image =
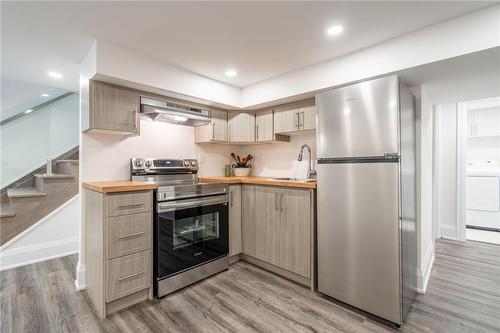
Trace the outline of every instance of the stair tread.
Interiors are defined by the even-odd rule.
[[[77,159],[66,159],[62,160],[57,160],[55,161],[56,165],[58,163],[79,163],[79,160]]]
[[[63,178],[61,179],[68,178],[75,178],[75,176],[70,174],[35,174],[35,177],[42,178]]]
[[[39,191],[35,188],[32,187],[28,188],[17,188],[9,189],[7,192],[7,196],[10,198],[31,197],[38,197],[47,196],[47,194]]]

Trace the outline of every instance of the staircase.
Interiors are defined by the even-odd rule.
[[[46,169],[39,169],[23,178],[7,189],[3,189],[0,198],[0,246],[2,246],[27,229],[51,213],[63,204],[78,194],[79,178],[79,159],[78,146],[67,154],[65,158],[49,162]]]

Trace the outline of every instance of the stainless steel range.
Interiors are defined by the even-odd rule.
[[[160,297],[198,281],[228,268],[229,264],[228,255],[228,186],[224,184],[207,184],[198,182],[198,162],[194,159],[171,159],[131,158],[131,178],[134,181],[151,182],[159,185],[155,195],[154,226],[154,285],[155,295]]]

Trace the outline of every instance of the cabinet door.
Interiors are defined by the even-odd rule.
[[[301,106],[300,111],[300,129],[303,130],[312,130],[316,129],[316,114],[314,102],[310,102],[312,103],[305,104]]]
[[[255,185],[241,185],[241,202],[242,208],[241,212],[242,226],[242,247],[243,253],[252,256],[256,257],[256,239],[255,202]]]
[[[279,242],[280,238],[279,215],[279,198],[280,190],[276,188],[268,186],[255,186],[255,222],[256,248],[255,257],[263,261],[279,266]]]
[[[294,132],[299,130],[298,123],[298,118],[299,114],[297,108],[292,106],[287,106],[279,108],[274,110],[274,133],[278,134],[281,133],[285,133]]]
[[[139,134],[139,117],[140,99],[138,95],[128,90],[91,81],[90,94],[90,106],[91,110],[90,129],[96,129],[119,132],[127,134]]]
[[[236,255],[241,253],[242,249],[242,225],[241,216],[242,212],[241,199],[241,185],[230,185],[229,188],[229,255],[231,256]]]
[[[494,109],[481,109],[479,110],[475,110],[474,121],[476,127],[475,132],[475,136],[483,137],[486,136],[497,136],[500,134],[498,128],[498,112]]]
[[[279,230],[279,257],[278,266],[285,269],[310,279],[311,253],[311,198],[309,190],[287,189],[281,189],[279,196],[280,217]]]
[[[274,136],[273,134],[274,130],[273,125],[273,110],[266,110],[268,111],[261,112],[256,115],[256,141],[272,141]]]
[[[255,142],[255,116],[253,113],[241,112],[237,112],[233,111],[228,113],[228,130],[229,134],[228,137],[228,141],[237,142]]]
[[[212,141],[227,141],[227,113],[223,111],[213,110],[211,112]]]

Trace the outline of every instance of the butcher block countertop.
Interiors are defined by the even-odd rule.
[[[279,186],[312,189],[316,189],[317,185],[316,182],[310,182],[298,180],[286,180],[278,179],[270,177],[258,177],[254,176],[240,177],[225,177],[221,176],[219,177],[200,177],[199,180],[200,182],[209,183],[215,183],[238,184],[251,184],[262,185]]]
[[[157,185],[150,183],[124,180],[122,181],[108,181],[86,182],[82,183],[83,188],[91,190],[102,193],[130,192],[131,191],[153,190],[157,188]]]

